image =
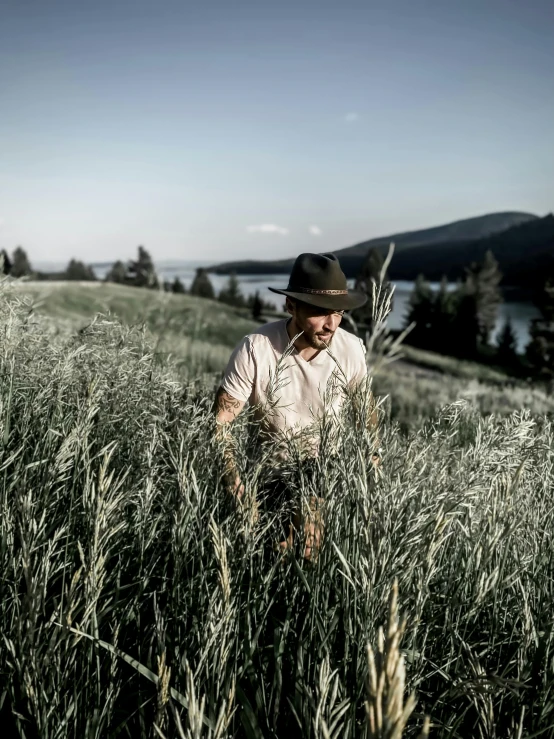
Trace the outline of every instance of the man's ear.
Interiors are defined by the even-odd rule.
[[[295,306],[293,300],[289,297],[287,295],[285,306],[286,310],[289,314],[294,315],[294,310]]]

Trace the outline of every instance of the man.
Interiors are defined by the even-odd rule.
[[[358,308],[366,302],[366,294],[348,290],[345,276],[335,255],[304,253],[295,260],[287,289],[269,289],[286,296],[286,308],[291,318],[268,323],[243,339],[233,351],[216,397],[216,418],[219,433],[224,441],[226,458],[225,473],[227,486],[235,501],[240,504],[244,494],[244,486],[238,473],[233,454],[229,426],[247,403],[256,407],[266,440],[270,440],[274,467],[279,468],[287,457],[292,442],[308,468],[318,453],[318,426],[323,418],[339,412],[346,394],[365,380],[367,373],[364,344],[359,338],[341,329],[340,325],[344,311]],[[306,537],[304,556],[309,559],[314,548],[316,553],[322,535],[321,500],[311,495],[308,514],[303,517],[297,504],[280,545],[283,550],[292,545],[293,533],[303,526]],[[282,482],[273,489],[275,496],[281,495],[286,487]],[[377,418],[374,410],[368,424],[376,426]]]

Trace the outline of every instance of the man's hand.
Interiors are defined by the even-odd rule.
[[[259,508],[257,500],[255,497],[249,499],[245,497],[245,486],[237,474],[234,479],[228,485],[228,491],[237,510],[241,512],[245,517],[250,519],[251,524],[255,525],[259,519]]]
[[[237,502],[241,503],[245,492],[245,487],[241,480],[238,474],[233,477],[235,478],[228,481],[228,490],[230,494]]]

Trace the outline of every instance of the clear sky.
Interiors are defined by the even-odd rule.
[[[25,246],[32,260],[80,258],[90,261],[132,257],[141,243],[158,259],[218,260],[228,258],[291,256],[299,252],[332,250],[372,237],[500,210],[524,210],[542,215],[554,209],[554,4],[551,0],[332,0],[154,0],[2,0],[0,7],[0,247]]]

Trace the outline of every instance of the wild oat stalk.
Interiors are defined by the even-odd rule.
[[[7,735],[61,739],[119,736],[216,737],[309,736],[357,739],[372,719],[374,732],[399,729],[410,703],[404,696],[404,659],[410,683],[433,718],[433,737],[449,739],[549,736],[554,722],[554,632],[552,628],[554,565],[554,426],[544,413],[553,402],[533,389],[467,386],[466,401],[451,405],[463,388],[447,377],[421,384],[384,372],[409,432],[385,424],[381,443],[387,450],[378,485],[369,459],[374,439],[359,428],[373,401],[369,395],[345,399],[339,435],[326,422],[318,429],[321,452],[314,479],[306,479],[300,456],[290,455],[299,495],[325,498],[325,535],[316,568],[292,557],[283,563],[275,553],[273,517],[284,512],[261,510],[257,523],[225,505],[213,431],[211,358],[192,355],[185,362],[197,380],[181,384],[184,368],[159,364],[144,332],[101,317],[76,334],[70,324],[52,324],[9,295],[0,295],[0,719]],[[235,437],[246,490],[264,490],[267,466],[249,431],[247,415]],[[363,645],[371,641],[382,614],[382,593],[396,577],[408,626],[391,617],[372,655],[373,677]],[[403,392],[422,395],[413,406],[398,402]],[[413,713],[403,735],[417,734]]]
[[[412,329],[413,325],[409,326],[395,338],[391,336],[387,324],[387,319],[391,311],[395,288],[393,284],[386,282],[386,274],[391,262],[394,252],[395,245],[391,241],[388,252],[380,273],[378,281],[372,280],[372,308],[371,331],[366,332],[365,339],[368,363],[371,368],[371,373],[376,374],[388,365],[401,357],[401,344]]]
[[[367,652],[368,678],[366,708],[368,723],[368,739],[401,739],[406,724],[416,705],[415,696],[412,692],[404,704],[404,697],[406,676],[404,658],[400,651],[400,642],[404,633],[406,624],[405,618],[399,623],[398,610],[398,583],[396,579],[392,585],[386,635],[380,626],[377,640],[378,644],[376,653],[368,643]],[[428,735],[423,732],[422,737]]]

